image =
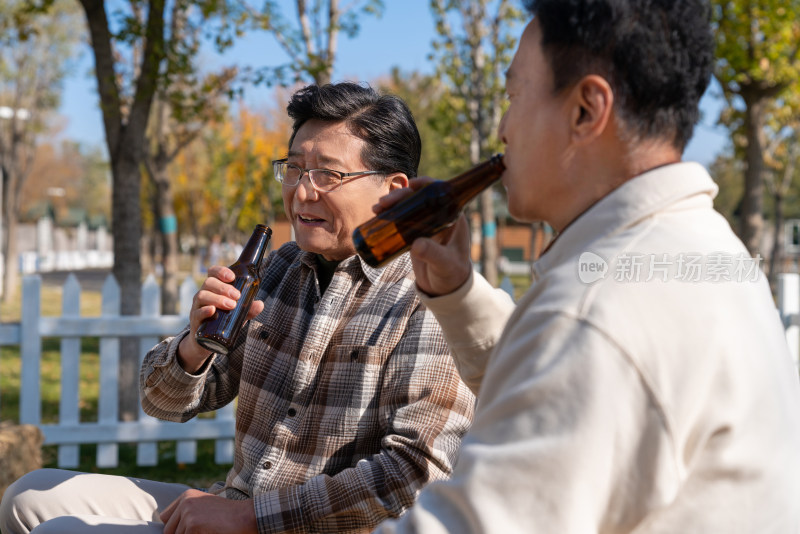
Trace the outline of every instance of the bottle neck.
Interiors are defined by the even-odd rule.
[[[448,181],[453,195],[459,203],[459,207],[463,207],[466,203],[476,196],[494,182],[498,180],[505,169],[502,159],[502,155],[498,154],[486,161],[453,178]]]
[[[267,247],[271,234],[271,229],[263,225],[257,225],[252,235],[242,251],[237,261],[240,264],[259,264]]]

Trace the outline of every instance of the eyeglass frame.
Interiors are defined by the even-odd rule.
[[[289,187],[298,187],[303,176],[307,174],[310,182],[315,191],[322,193],[331,193],[340,189],[344,183],[344,179],[353,176],[359,176],[359,177],[371,175],[388,174],[384,171],[377,171],[373,170],[349,172],[343,172],[331,169],[323,168],[306,169],[294,164],[288,162],[288,157],[271,161],[275,179],[284,186]],[[335,188],[328,190],[322,189],[317,185],[312,177],[312,171],[323,171],[339,175],[339,182]],[[278,165],[284,165],[287,167],[291,166],[301,171],[296,184],[286,184],[285,181],[278,177],[280,173],[276,171]]]

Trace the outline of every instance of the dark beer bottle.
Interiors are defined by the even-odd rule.
[[[197,330],[196,339],[201,346],[216,353],[227,354],[238,336],[260,284],[258,276],[258,269],[273,231],[268,227],[259,223],[240,255],[237,261],[230,266],[236,277],[232,284],[241,294],[233,310],[225,310],[217,309],[214,315],[204,321]]]
[[[353,234],[353,239],[357,252],[370,266],[379,267],[407,250],[416,238],[432,236],[453,223],[467,203],[494,182],[499,179],[505,169],[502,159],[502,154],[496,154],[488,160],[461,174],[447,181],[435,181],[424,187],[405,199],[356,228]]]

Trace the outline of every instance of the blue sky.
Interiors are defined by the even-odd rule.
[[[434,65],[427,59],[435,32],[428,5],[430,0],[385,0],[386,9],[380,20],[373,17],[362,19],[361,31],[355,39],[340,37],[338,57],[333,80],[351,80],[370,81],[388,73],[394,65],[405,71],[431,72]],[[92,61],[90,51],[86,50],[73,74],[66,80],[60,112],[66,117],[65,129],[62,135],[90,145],[104,145],[104,138],[94,79],[91,73]],[[724,129],[713,126],[721,107],[713,84],[701,103],[703,117],[685,154],[685,159],[709,164],[726,143],[727,138]],[[266,33],[254,33],[239,42],[222,57],[210,55],[206,59],[211,64],[241,63],[256,66],[277,66],[285,63],[287,58],[274,39]],[[246,89],[245,99],[252,108],[265,108],[273,105],[272,90],[262,87]],[[286,13],[293,14],[293,1],[281,0],[281,4],[288,5]]]

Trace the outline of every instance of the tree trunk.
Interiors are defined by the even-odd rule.
[[[777,287],[777,276],[782,270],[782,265],[784,258],[784,227],[783,196],[781,192],[774,192],[775,210],[773,243],[770,259],[768,277],[769,284],[774,294]]]
[[[750,98],[744,93],[746,109],[745,114],[745,126],[747,139],[745,181],[740,226],[740,236],[751,256],[758,254],[761,242],[764,222],[763,217],[764,163],[763,155],[765,143],[763,137],[766,99],[760,97]]]
[[[27,173],[22,170],[23,166],[19,161],[20,155],[15,153],[17,147],[12,147],[10,156],[11,162],[7,165],[3,165],[3,169],[0,173],[3,177],[2,184],[2,215],[3,219],[2,223],[5,240],[3,251],[4,255],[3,302],[9,302],[15,298],[19,282],[19,273],[17,237],[17,229],[19,220],[21,188]],[[31,168],[32,151],[26,159],[28,160],[27,169]]]
[[[156,164],[153,177],[156,187],[156,215],[158,223],[158,233],[161,244],[161,261],[162,271],[161,298],[162,314],[178,314],[178,245],[177,220],[174,209],[174,197],[165,166]]]
[[[148,4],[144,43],[138,75],[132,82],[135,92],[130,105],[123,105],[120,95],[110,28],[103,0],[80,0],[85,12],[95,61],[95,76],[97,81],[106,141],[112,166],[112,227],[114,260],[113,273],[121,289],[121,315],[138,315],[140,310],[141,262],[140,258],[142,231],[140,193],[141,181],[140,168],[144,155],[144,142],[151,106],[155,95],[161,62],[164,57],[164,0],[150,0]],[[120,419],[133,420],[138,417],[139,338],[120,338],[119,401]]]
[[[113,226],[112,230],[114,258],[113,273],[120,287],[122,315],[136,315],[140,314],[141,280],[142,274],[140,258],[142,231],[141,219],[140,188],[141,179],[139,165],[129,152],[135,148],[126,146],[113,173],[112,209],[113,213]],[[138,388],[139,362],[139,338],[120,338],[119,398],[119,408],[120,420],[131,421],[138,418],[139,401]]]
[[[482,227],[481,233],[482,237],[481,258],[482,273],[486,280],[494,286],[498,286],[498,273],[497,262],[498,258],[496,225],[493,201],[493,190],[490,188],[481,193],[479,197],[480,208]]]
[[[487,281],[494,286],[498,286],[499,281],[497,261],[498,259],[496,222],[492,189],[488,188],[480,194],[478,198],[481,227],[480,265],[482,274]],[[472,94],[467,104],[471,119],[470,162],[473,166],[478,164],[486,153],[485,146],[488,137],[485,133],[485,115],[482,106],[483,91],[482,84],[478,83],[474,90],[476,94]],[[482,67],[482,57],[479,53],[476,63]]]
[[[13,216],[4,216],[9,211],[4,210],[3,230],[6,234],[6,245],[4,249],[5,254],[4,259],[4,278],[3,301],[6,302],[13,300],[15,296],[19,281],[19,265],[17,259],[18,254],[17,239],[17,218]]]

